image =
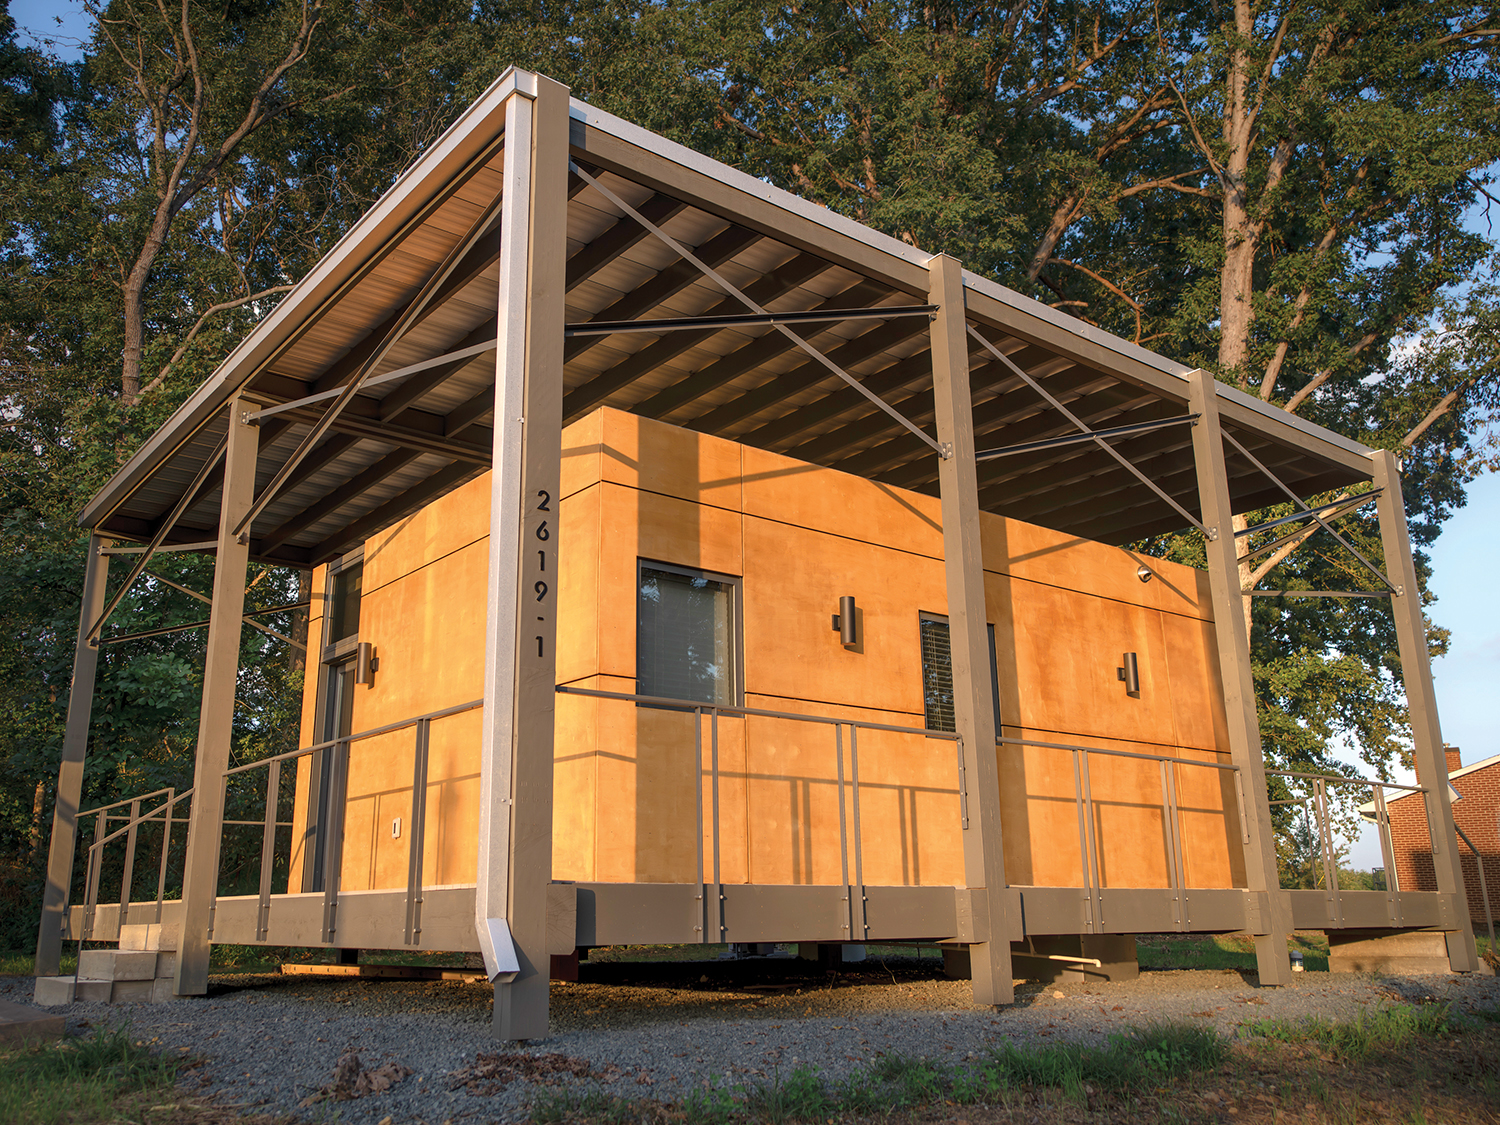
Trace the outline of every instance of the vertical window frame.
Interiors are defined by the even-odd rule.
[[[718,583],[729,588],[731,604],[730,611],[730,688],[731,702],[720,706],[742,707],[744,703],[744,647],[742,577],[638,556],[635,571],[635,591],[637,620],[635,638],[635,685],[640,694],[640,643],[639,602],[643,571],[649,569]],[[705,707],[714,705],[703,703]]]
[[[951,665],[951,626],[949,615],[923,611],[918,611],[918,652],[920,665],[919,672],[921,680],[924,728],[943,733],[953,733],[930,725],[927,702],[927,663],[922,638],[922,627],[924,623],[937,623],[948,627],[947,633],[950,671],[950,692],[952,688]],[[999,736],[1002,724],[1002,716],[999,683],[995,625],[987,621],[987,647],[989,652],[991,676],[990,681],[995,733]],[[954,721],[956,727],[956,705]]]

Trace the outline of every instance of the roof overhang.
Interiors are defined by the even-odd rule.
[[[857,310],[863,315],[801,324],[799,333],[908,419],[930,430],[933,406],[926,319],[893,312],[927,302],[929,254],[575,100],[571,104],[570,155],[601,187],[573,176],[568,207],[568,322],[684,318],[744,310],[609,200],[618,196],[774,313]],[[496,198],[502,177],[507,99],[535,92],[536,76],[512,68],[475,102],[245,339],[85,507],[79,522],[105,535],[148,540],[195,482],[225,433],[229,398],[241,391],[271,407],[343,387]],[[251,535],[253,557],[300,567],[324,562],[488,468],[495,357],[482,345],[496,334],[498,231],[469,248],[324,438],[255,520]],[[576,336],[566,346],[564,422],[606,404],[905,488],[935,492],[939,463],[930,446],[765,325]],[[1070,435],[1074,427],[1008,365],[1017,365],[1092,428],[1131,427],[1186,413],[1189,369],[966,271],[967,319],[1010,363],[975,342],[970,358],[976,444],[981,450]],[[1181,515],[1094,444],[1037,450],[979,465],[981,507],[1083,537],[1119,544],[1185,526]],[[1369,479],[1369,449],[1220,384],[1220,412],[1226,430],[1301,496]],[[1114,445],[1188,512],[1199,510],[1189,427],[1175,425],[1116,439]],[[316,402],[268,416],[262,424],[257,487],[270,479],[322,413]],[[166,542],[196,542],[215,537],[219,480],[211,471],[195,489]],[[1255,467],[1230,458],[1230,490],[1237,511],[1286,499]]]

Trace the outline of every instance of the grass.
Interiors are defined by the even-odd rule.
[[[1247,1036],[1283,1043],[1308,1043],[1318,1046],[1340,1060],[1363,1060],[1379,1051],[1392,1051],[1402,1047],[1418,1036],[1444,1034],[1454,1030],[1448,1004],[1435,1004],[1419,1007],[1404,1005],[1384,1006],[1372,1012],[1363,1012],[1351,1023],[1339,1023],[1325,1019],[1307,1019],[1299,1021],[1256,1021],[1242,1025],[1241,1032]],[[1486,1012],[1484,1019],[1491,1019],[1494,1013]]]
[[[546,1091],[532,1101],[531,1120],[547,1125],[578,1122],[605,1125],[848,1125],[876,1117],[897,1125],[1077,1125],[1106,1121],[1235,1122],[1239,1125],[1352,1125],[1356,1122],[1372,1125],[1493,1125],[1500,1098],[1500,1017],[1486,1010],[1460,1019],[1444,1005],[1386,1007],[1344,1026],[1327,1021],[1264,1022],[1242,1028],[1243,1039],[1230,1043],[1197,1026],[1161,1025],[1134,1030],[1100,1047],[1003,1045],[983,1057],[953,1066],[917,1058],[887,1057],[839,1082],[830,1082],[805,1065],[758,1081],[728,1084],[711,1079],[676,1103],[621,1097],[598,1090]]]
[[[121,1095],[143,1092],[158,1094],[171,1089],[181,1062],[155,1054],[149,1046],[133,1039],[128,1026],[98,1028],[88,1038],[70,1038],[54,1044],[16,1049],[0,1055],[0,1121],[37,1125],[112,1120]]]
[[[688,1125],[733,1125],[744,1121],[771,1124],[879,1115],[931,1105],[1005,1104],[1037,1089],[1056,1091],[1066,1100],[1084,1101],[1097,1092],[1124,1093],[1146,1089],[1185,1075],[1221,1065],[1228,1045],[1213,1032],[1196,1026],[1163,1023],[1116,1035],[1104,1048],[1069,1045],[1019,1047],[1008,1043],[978,1060],[952,1066],[910,1057],[888,1056],[838,1082],[828,1082],[814,1069],[803,1065],[760,1081],[728,1085],[710,1081],[684,1099],[676,1109]],[[646,1104],[594,1091],[543,1091],[532,1104],[532,1120],[550,1124],[581,1119],[616,1124],[651,1116]]]
[[[1233,935],[1152,935],[1137,938],[1137,954],[1141,969],[1162,970],[1214,970],[1253,971],[1257,968],[1253,937]],[[1299,949],[1303,954],[1306,971],[1328,971],[1328,943],[1325,935],[1319,932],[1298,932],[1288,938],[1288,952]]]

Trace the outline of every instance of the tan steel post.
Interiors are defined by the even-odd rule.
[[[249,545],[239,541],[233,530],[253,503],[259,428],[244,421],[244,415],[258,406],[238,394],[228,402],[228,434],[194,774],[183,881],[181,927],[173,992],[179,996],[206,994],[213,908],[216,897],[224,802],[224,771],[228,766],[233,734],[233,716],[239,663]]]
[[[1239,768],[1247,805],[1244,852],[1247,886],[1252,900],[1247,929],[1254,935],[1260,984],[1269,985],[1289,984],[1290,970],[1287,940],[1291,927],[1289,899],[1280,889],[1250,655],[1236,551],[1216,382],[1210,373],[1200,370],[1189,373],[1191,411],[1200,415],[1192,430],[1202,521],[1210,534],[1205,544],[1222,685],[1232,761]]]
[[[75,854],[77,813],[79,808],[99,650],[88,643],[88,633],[104,607],[109,557],[102,552],[108,541],[95,535],[89,538],[82,601],[55,802],[43,904],[35,962],[36,976],[53,976],[60,972],[61,937]]]
[[[568,88],[538,76],[534,88],[516,93],[507,107],[491,507],[476,923],[494,988],[493,1035],[508,1040],[539,1038],[548,1031],[550,967],[546,936],[547,887],[551,879],[553,743],[566,243],[569,109]],[[511,950],[502,948],[507,931],[516,961],[513,979],[502,973]]]
[[[1376,501],[1387,573],[1398,590],[1391,598],[1412,733],[1414,763],[1418,781],[1425,788],[1424,799],[1433,846],[1433,864],[1438,891],[1443,896],[1439,923],[1445,928],[1450,965],[1454,971],[1476,971],[1479,964],[1456,839],[1448,783],[1448,771],[1430,667],[1430,656],[1419,584],[1412,555],[1399,468],[1394,453],[1382,450],[1372,454],[1373,483],[1383,490]]]
[[[969,945],[974,1003],[1005,1004],[1014,1000],[994,720],[972,410],[962,264],[952,257],[940,254],[929,261],[929,302],[940,306],[930,330],[937,438],[946,453],[939,466],[955,721],[963,741],[969,822],[963,833],[966,884],[969,889],[984,888],[982,912],[974,901],[975,926],[983,926],[985,940]]]

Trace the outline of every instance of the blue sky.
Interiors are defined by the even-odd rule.
[[[1500,477],[1490,474],[1473,483],[1468,492],[1468,504],[1447,524],[1432,551],[1433,571],[1432,589],[1438,600],[1429,610],[1432,621],[1453,631],[1450,654],[1433,663],[1434,678],[1445,740],[1461,748],[1465,764],[1500,753],[1500,617],[1500,509]],[[51,40],[50,48],[63,57],[76,57],[78,45],[86,37],[90,23],[77,0],[12,0],[9,12],[33,42]],[[1365,868],[1379,863],[1378,845],[1367,838],[1354,850],[1353,865]],[[1484,221],[1476,210],[1474,223]]]

